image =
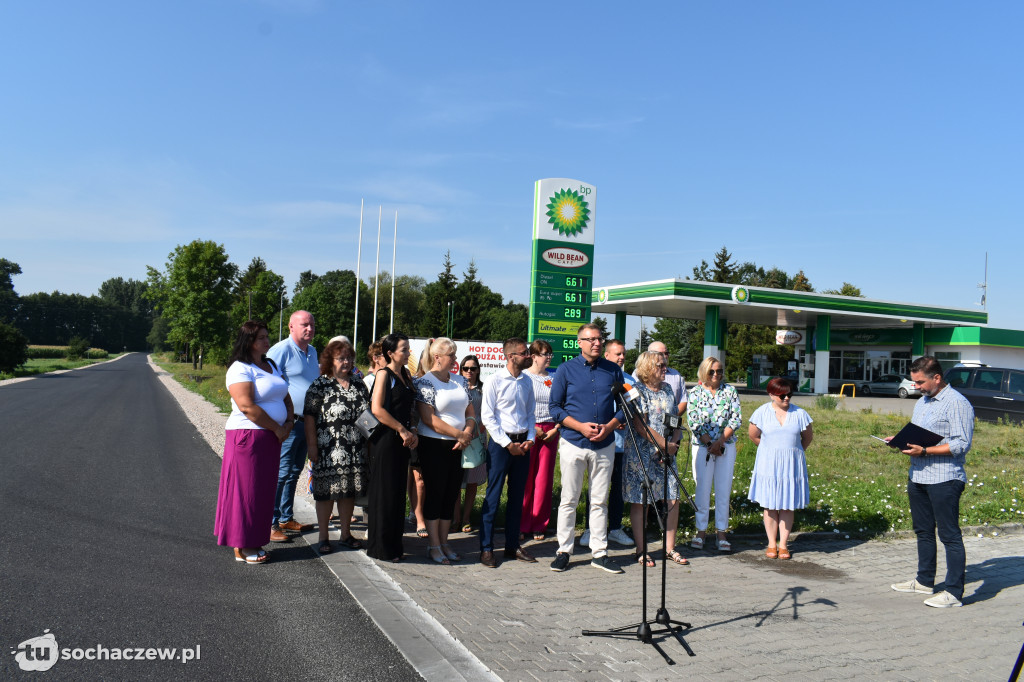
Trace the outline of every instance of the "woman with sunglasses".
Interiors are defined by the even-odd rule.
[[[691,542],[693,549],[703,549],[710,515],[710,500],[713,487],[715,495],[715,524],[717,532],[717,547],[720,552],[731,552],[731,545],[726,536],[729,525],[729,514],[734,465],[736,457],[736,432],[742,424],[741,406],[735,388],[724,382],[724,365],[714,356],[704,359],[698,369],[699,383],[690,390],[687,408],[687,421],[692,434],[691,446],[693,473],[696,484],[695,501],[697,508],[695,519],[697,533]]]
[[[554,422],[549,411],[549,401],[553,376],[547,371],[554,353],[551,345],[543,339],[536,339],[530,346],[532,365],[524,373],[532,382],[536,404],[534,417],[536,426],[536,446],[530,454],[530,463],[523,500],[520,540],[525,540],[525,535],[532,534],[534,541],[544,540],[552,509],[553,476],[559,440],[560,425]]]
[[[776,376],[766,384],[770,402],[759,407],[749,420],[749,437],[758,447],[748,497],[763,508],[763,518],[769,546],[766,551],[767,558],[790,559],[787,543],[794,519],[794,510],[805,507],[809,502],[809,485],[805,451],[813,439],[812,420],[805,410],[791,404],[792,388],[790,381]]]
[[[462,489],[464,490],[464,500],[462,504],[457,498],[453,515],[452,528],[458,527],[462,523],[461,532],[466,533],[472,532],[471,517],[479,485],[486,483],[487,479],[487,466],[486,461],[473,468],[463,469]],[[460,373],[465,381],[472,400],[474,415],[480,415],[482,407],[482,396],[481,367],[478,357],[471,354],[464,357],[460,365]],[[481,423],[478,427],[477,438],[481,439],[486,449],[486,430]]]

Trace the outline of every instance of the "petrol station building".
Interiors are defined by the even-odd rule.
[[[593,288],[592,314],[614,318],[614,336],[625,339],[627,315],[701,320],[705,322],[704,356],[715,356],[728,365],[728,339],[725,333],[728,323],[768,325],[789,333],[777,335],[781,342],[794,346],[799,390],[819,394],[829,393],[843,383],[868,381],[885,374],[907,375],[910,362],[923,355],[934,355],[946,368],[962,362],[1014,368],[1024,367],[1024,331],[989,328],[987,311],[887,301],[837,295],[676,279],[668,279]]]

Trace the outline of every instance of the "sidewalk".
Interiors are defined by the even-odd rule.
[[[526,543],[539,563],[505,562],[496,570],[479,565],[477,535],[452,535],[452,546],[467,558],[450,568],[426,561],[426,541],[406,534],[407,560],[397,565],[372,561],[361,552],[337,551],[326,558],[344,583],[372,563],[502,680],[658,680],[676,678],[794,680],[850,679],[909,680],[948,678],[1006,680],[1024,640],[1021,605],[1024,600],[1024,533],[966,537],[968,572],[964,608],[936,609],[922,605],[925,596],[891,592],[889,584],[913,578],[916,570],[915,542],[911,539],[866,542],[806,537],[791,542],[791,561],[764,559],[762,542],[737,540],[733,555],[687,551],[691,566],[668,565],[666,606],[672,618],[693,624],[683,635],[697,656],[690,658],[672,637],[660,643],[677,665],[668,666],[653,647],[631,638],[582,637],[581,629],[605,630],[640,621],[642,569],[632,562],[632,550],[610,551],[627,573],[615,576],[589,566],[590,553],[576,551],[569,571],[559,574],[548,570],[557,542]],[[650,619],[660,602],[661,556],[657,549],[658,567],[648,572]],[[939,580],[945,571],[940,544]]]

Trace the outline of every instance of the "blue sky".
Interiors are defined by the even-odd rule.
[[[1024,307],[1017,303],[1024,220],[1024,51],[1024,3],[882,2],[579,3],[329,2],[325,0],[58,1],[0,2],[0,255],[23,266],[15,290],[94,293],[109,276],[145,278],[145,265],[162,267],[172,248],[197,238],[217,240],[242,268],[259,255],[292,286],[302,270],[355,269],[360,199],[367,203],[362,275],[373,270],[378,205],[384,206],[382,261],[390,269],[394,212],[399,211],[398,273],[435,278],[447,248],[459,273],[475,258],[482,280],[509,299],[527,302],[533,182],[544,177],[573,177],[597,186],[595,283],[605,285],[689,275],[693,266],[726,244],[737,260],[804,272],[819,291],[850,281],[871,298],[974,308],[988,250],[990,325],[1024,330]]]

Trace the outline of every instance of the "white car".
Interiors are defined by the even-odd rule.
[[[857,385],[858,394],[863,396],[878,395],[893,395],[903,398],[920,395],[919,391],[910,379],[891,374],[889,375],[882,375],[869,382],[862,382]]]

